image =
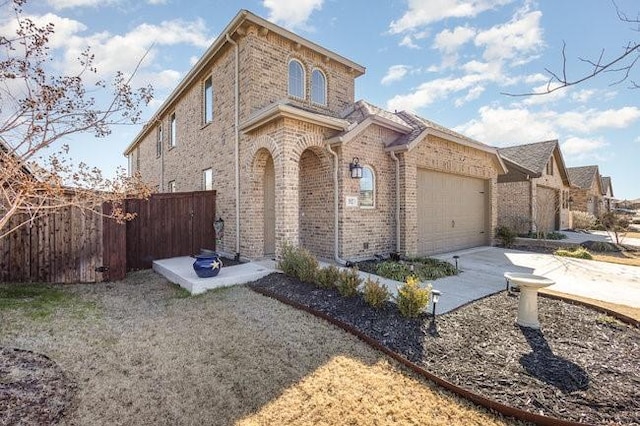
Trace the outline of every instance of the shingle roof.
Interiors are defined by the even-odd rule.
[[[546,141],[526,144],[502,148],[499,148],[498,151],[502,158],[506,160],[522,167],[534,174],[538,174],[542,173],[554,150],[559,145],[557,140]]]
[[[611,196],[613,196],[613,191],[611,181],[611,177],[608,176],[604,177],[605,176],[601,177],[602,191],[603,195],[606,195],[608,189],[611,189]]]
[[[592,186],[594,178],[598,175],[598,165],[593,165],[591,166],[585,166],[568,168],[567,171],[569,175],[571,183],[576,185],[582,189],[588,189]]]

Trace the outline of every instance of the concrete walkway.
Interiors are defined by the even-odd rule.
[[[481,247],[472,249],[437,255],[433,257],[453,263],[453,256],[458,255],[459,267],[461,271],[458,275],[432,281],[433,288],[441,291],[442,295],[437,306],[437,314],[442,314],[473,301],[504,290],[506,286],[504,272],[522,272],[541,275],[554,280],[556,284],[547,288],[556,291],[633,307],[640,308],[640,267],[627,266],[587,260],[557,257],[549,254],[542,254],[490,247]],[[198,278],[192,268],[193,259],[188,256],[154,261],[153,269],[173,282],[179,284],[193,294],[198,294],[211,289],[250,282],[277,270],[274,261],[253,262],[235,266],[223,267],[216,278]],[[365,279],[369,277],[386,285],[394,296],[402,283],[366,273],[360,272],[361,277]]]

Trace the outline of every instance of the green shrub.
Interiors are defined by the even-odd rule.
[[[420,315],[424,308],[428,305],[432,288],[431,283],[425,288],[421,288],[417,278],[412,276],[412,277],[407,278],[406,282],[399,288],[396,302],[401,315],[408,318],[414,318]]]
[[[592,260],[592,255],[588,250],[583,247],[577,247],[579,248],[567,249],[559,249],[554,252],[554,255],[558,256],[585,259]]]
[[[498,240],[499,240],[501,245],[505,247],[511,247],[514,243],[517,236],[517,233],[508,226],[503,225],[496,228],[495,235]]]
[[[340,279],[340,271],[336,266],[331,265],[327,267],[319,269],[316,276],[316,283],[319,287],[326,288],[335,288],[337,283]]]
[[[363,295],[366,303],[375,308],[381,307],[385,302],[389,300],[390,294],[386,286],[382,284],[377,280],[373,281],[370,277],[365,281]]]
[[[387,278],[397,281],[404,282],[409,276],[416,275],[421,281],[432,280],[453,275],[457,273],[454,265],[448,262],[442,260],[430,258],[414,258],[409,259],[405,262],[385,261],[378,264],[375,268],[375,274]],[[413,265],[413,271],[411,268]]]
[[[403,282],[407,276],[411,274],[409,267],[407,264],[394,261],[385,261],[376,265],[376,275],[378,275],[390,279]]]
[[[565,239],[568,237],[566,235],[560,232],[554,231],[546,234],[545,238],[551,240],[560,240]]]
[[[343,270],[340,274],[340,278],[337,282],[336,287],[341,295],[345,297],[351,297],[357,295],[359,285],[363,282],[359,275],[357,268],[350,268]]]
[[[289,244],[284,245],[282,257],[278,264],[278,268],[282,270],[285,274],[296,278],[304,282],[313,283],[316,281],[316,276],[318,269],[318,261],[309,251],[303,248],[295,247]]]
[[[596,224],[596,218],[594,215],[587,212],[577,211],[571,211],[572,219],[572,225],[574,229],[592,229]]]

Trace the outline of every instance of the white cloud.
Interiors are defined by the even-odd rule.
[[[414,43],[413,38],[411,35],[407,35],[403,37],[403,38],[398,45],[414,49],[418,49],[421,47]]]
[[[54,24],[54,32],[49,37],[49,42],[48,46],[52,49],[57,49],[65,46],[68,42],[69,38],[75,34],[86,30],[88,28],[82,23],[72,19],[61,17],[51,13],[37,16],[31,15],[24,17],[31,19],[36,26],[43,27],[49,24]],[[0,27],[0,34],[5,35],[11,35],[15,36],[17,28],[17,20],[9,20]]]
[[[195,56],[191,56],[189,59],[189,62],[191,66],[193,66],[198,62],[199,58],[200,57]]]
[[[381,84],[385,85],[394,82],[401,80],[409,71],[411,67],[404,65],[392,65],[388,70],[385,76],[381,80]]]
[[[549,81],[549,77],[544,75],[545,74],[538,73],[534,74],[528,75],[523,78],[524,82],[528,84],[533,84],[538,83],[545,82]]]
[[[531,93],[542,93],[539,95],[534,95],[527,97],[523,100],[523,104],[528,105],[535,105],[548,104],[559,100],[564,98],[567,94],[567,90],[558,90],[547,93],[549,91],[560,86],[556,83],[551,83],[531,88]]]
[[[591,154],[595,151],[608,145],[607,143],[600,139],[588,139],[576,137],[569,137],[563,142],[561,142],[561,146],[562,152],[568,156],[583,156],[587,154]]]
[[[588,89],[584,89],[572,94],[572,99],[578,102],[585,103],[588,101],[595,95],[596,91]]]
[[[396,34],[413,30],[419,27],[448,18],[465,18],[474,17],[487,10],[502,6],[511,2],[513,0],[408,0],[408,9],[401,18],[395,21],[391,22],[389,27],[392,34]]]
[[[483,58],[488,61],[502,60],[515,58],[520,59],[520,56],[525,54],[528,56],[543,46],[542,34],[542,30],[540,26],[540,20],[542,13],[538,11],[528,12],[521,11],[508,23],[497,25],[487,30],[481,31],[475,37],[474,42],[477,46],[484,47]]]
[[[291,29],[296,28],[307,28],[307,21],[314,10],[321,10],[324,0],[263,0],[263,6],[270,11],[268,19]]]
[[[640,119],[640,108],[636,107],[624,107],[619,109],[598,110],[592,109],[581,111],[572,111],[561,114],[559,114],[555,120],[558,126],[571,131],[583,133],[588,133],[607,128],[625,128],[629,126],[634,122]]]
[[[470,89],[465,97],[456,99],[455,104],[456,107],[460,107],[467,103],[480,97],[483,92],[485,91],[485,87],[483,86],[476,86]]]
[[[452,30],[446,29],[437,34],[434,40],[433,47],[448,54],[456,52],[460,47],[472,39],[476,33],[475,29],[467,27],[457,27]]]
[[[525,108],[515,108],[509,109],[500,107],[494,108],[487,105],[479,109],[479,117],[454,129],[483,142],[500,146],[507,146],[557,138],[558,134],[551,119],[555,113],[550,112],[534,113]]]
[[[147,3],[151,5],[162,5],[167,4],[168,0],[147,0]]]
[[[115,3],[118,0],[47,0],[47,3],[55,9],[59,10],[67,8],[82,7],[93,7],[102,6]]]

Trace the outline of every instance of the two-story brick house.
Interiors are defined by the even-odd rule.
[[[355,79],[366,71],[362,66],[255,15],[243,10],[236,15],[126,150],[132,172],[139,170],[143,177],[160,191],[217,190],[217,215],[225,221],[224,239],[218,251],[248,258],[258,258],[279,253],[286,242],[306,247],[319,257],[352,260],[395,252],[409,255],[426,254],[491,243],[497,218],[496,195],[497,175],[506,171],[496,150],[408,112],[391,113],[354,98]]]
[[[508,173],[498,176],[498,223],[509,227],[520,233],[527,233],[533,231],[542,231],[547,232],[555,230],[570,228],[570,197],[571,183],[557,139],[540,142],[513,146],[499,149],[500,155],[508,168]]]

